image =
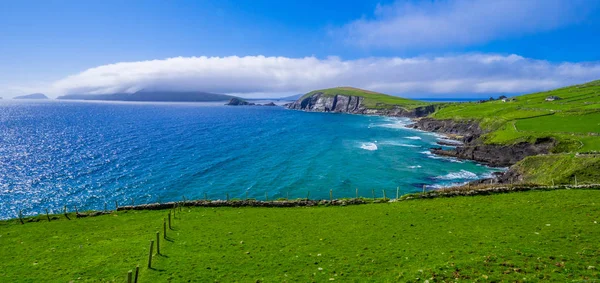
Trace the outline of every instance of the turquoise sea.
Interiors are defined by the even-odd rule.
[[[333,190],[334,197],[354,197],[356,188],[362,196],[371,197],[373,189],[380,198],[383,190],[392,198],[399,186],[401,193],[420,191],[424,185],[432,189],[484,177],[497,170],[471,162],[435,156],[428,151],[441,136],[405,128],[409,120],[383,117],[320,113],[310,113],[288,110],[281,107],[235,107],[203,103],[127,103],[111,102],[9,101],[0,101],[0,219],[15,218],[20,208],[26,216],[42,212],[47,208],[58,213],[65,204],[72,210],[75,205],[81,210],[103,209],[105,202],[112,208],[115,200],[122,204],[159,202],[204,198],[205,193],[210,199],[245,198],[265,199],[265,192],[272,199],[284,197],[296,198],[305,197],[310,190],[310,198],[329,198],[329,189]]]

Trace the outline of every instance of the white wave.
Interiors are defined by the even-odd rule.
[[[362,143],[360,147],[361,148],[366,150],[373,151],[378,149],[377,145],[374,143],[368,142],[366,143]]]
[[[405,127],[413,122],[409,119],[405,118],[406,119],[400,118],[392,118],[390,117],[383,119],[384,123],[382,124],[377,124],[373,126],[380,127],[396,129],[409,129]]]
[[[461,145],[464,143],[460,141],[459,141],[446,138],[439,138],[436,140],[440,140],[439,141],[454,145]]]
[[[395,146],[408,147],[420,147],[422,146],[397,142],[395,141],[384,141],[378,144],[387,145]]]
[[[414,140],[420,140],[423,138],[416,136],[411,136],[409,137],[405,137],[403,138]]]
[[[437,179],[445,180],[462,179],[477,179],[478,177],[475,173],[465,170],[461,170],[458,172],[454,172],[446,174],[446,175],[434,177]]]
[[[422,131],[420,131],[426,135],[433,136],[437,138],[447,138],[447,136],[443,134],[432,132]]]
[[[418,165],[414,165],[416,166],[409,166],[407,167],[411,169],[422,168],[422,166]]]
[[[408,147],[420,147],[422,146],[407,144],[397,144],[397,146]]]
[[[441,159],[446,160],[450,162],[457,163],[464,163],[465,161],[460,160],[456,158],[452,157],[441,156],[435,155],[430,151],[423,151],[419,153],[421,153],[427,155],[428,158],[435,159]]]

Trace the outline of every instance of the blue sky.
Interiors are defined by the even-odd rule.
[[[238,94],[242,96],[276,96],[308,91],[315,88],[351,85],[409,97],[456,96],[483,97],[499,93],[520,93],[547,89],[600,78],[600,1],[590,0],[418,1],[152,1],[13,1],[0,1],[0,95],[5,97],[39,91],[55,96],[68,93],[103,93],[117,91],[134,91],[143,88],[197,90]]]

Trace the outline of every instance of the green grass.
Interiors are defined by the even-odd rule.
[[[516,126],[519,131],[539,132],[552,133],[556,132],[563,133],[576,133],[581,134],[600,133],[600,112],[586,114],[564,115],[558,114],[533,118],[519,120],[516,122]]]
[[[550,91],[518,96],[516,101],[508,102],[496,101],[481,103],[458,103],[444,105],[430,116],[439,119],[448,119],[477,121],[486,132],[482,138],[483,143],[507,145],[523,142],[533,143],[542,138],[552,138],[558,141],[557,146],[553,149],[552,153],[567,153],[600,151],[600,81],[594,81],[586,84],[571,86]],[[559,175],[559,179],[563,180],[571,174],[578,172],[587,172],[588,162],[584,162],[580,159],[573,159],[571,154],[560,154],[546,157],[542,156],[528,159],[519,164],[519,169],[524,175],[526,181],[546,183],[551,182],[547,174]],[[563,99],[547,103],[545,98],[553,95]],[[595,182],[600,182],[600,176],[593,174]],[[591,158],[595,163],[598,157]]]
[[[576,178],[578,184],[597,184],[600,179],[600,155],[552,154],[554,155],[541,155],[528,157],[516,164],[514,168],[524,176],[523,182],[545,185],[553,184],[574,184]]]
[[[161,242],[162,255],[154,257],[154,269],[146,269],[149,242],[160,228],[167,211],[132,211],[84,219],[45,221],[22,225],[14,220],[0,222],[0,282],[70,282],[125,281],[126,272],[140,263],[142,282],[220,281],[267,282],[347,281],[362,282],[453,281],[457,279],[468,282],[519,281],[548,281],[559,282],[600,278],[600,190],[563,190],[552,191],[406,201],[397,203],[339,207],[288,208],[189,208],[179,214],[174,224],[175,231],[169,231],[170,242]]]
[[[338,87],[336,88],[332,88],[312,91],[304,95],[301,99],[308,97],[315,94],[320,93],[327,97],[328,96],[342,95],[351,96],[359,96],[364,98],[363,103],[366,107],[372,109],[389,108],[395,106],[399,106],[408,109],[413,109],[420,106],[430,105],[431,103],[403,98],[384,94],[361,89],[349,87]]]
[[[448,104],[431,115],[435,118],[478,121],[487,132],[483,139],[485,143],[500,144],[510,144],[523,141],[534,141],[538,138],[552,137],[558,140],[566,140],[570,143],[574,141],[581,144],[575,151],[600,150],[600,89],[600,81],[595,81],[585,84],[572,86],[549,91],[524,95],[516,97],[517,101],[509,102],[496,101],[481,103],[460,103]],[[547,96],[559,96],[561,100],[550,102],[544,101]],[[569,152],[573,148],[567,147],[565,152]]]

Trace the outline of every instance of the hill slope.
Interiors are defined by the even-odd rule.
[[[465,158],[476,155],[476,150],[490,152],[494,149],[503,149],[504,151],[497,150],[497,155],[508,154],[506,148],[523,147],[535,147],[539,144],[552,144],[551,149],[544,154],[529,157],[521,156],[522,160],[508,172],[522,182],[549,184],[553,182],[562,183],[573,183],[579,175],[579,182],[596,183],[600,182],[600,176],[593,171],[600,170],[600,80],[584,84],[571,86],[554,90],[524,95],[503,101],[499,100],[480,103],[458,103],[446,104],[430,116],[437,121],[451,121],[455,123],[476,124],[481,130],[481,135],[461,149],[451,152],[437,152],[453,154]],[[435,121],[420,121],[421,124],[431,123],[435,124]],[[559,97],[551,102],[546,100],[552,97]]]
[[[597,137],[600,133],[600,81],[567,87],[550,91],[518,96],[515,101],[504,102],[500,100],[482,103],[461,103],[449,104],[430,116],[437,119],[476,120],[487,133],[484,137],[486,143],[510,144],[522,141],[533,141],[537,138],[544,137],[552,137],[562,140],[569,140],[579,145],[573,149],[577,151],[600,150],[600,141]],[[549,101],[544,99],[556,95],[561,100]]]
[[[103,94],[94,95],[86,94],[72,94],[58,97],[58,99],[69,100],[96,100],[119,101],[137,101],[144,102],[142,101],[155,102],[208,102],[227,101],[235,97],[229,95],[192,91],[187,92],[167,91],[146,91],[142,90],[134,93],[125,93]]]
[[[49,98],[45,95],[41,93],[36,93],[32,94],[20,96],[17,96],[12,99],[47,99]]]

